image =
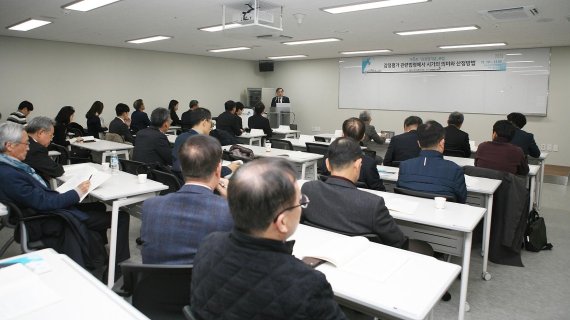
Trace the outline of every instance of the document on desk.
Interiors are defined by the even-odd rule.
[[[418,207],[418,203],[411,200],[400,198],[394,198],[388,197],[390,198],[384,198],[386,206],[390,211],[396,211],[401,213],[414,214],[416,211]]]
[[[13,319],[55,303],[62,299],[60,295],[43,283],[40,277],[20,263],[4,268],[0,269],[0,303],[0,319]]]
[[[100,171],[95,168],[88,165],[83,166],[78,166],[71,170],[66,171],[64,175],[69,176],[68,180],[56,189],[59,193],[64,193],[70,190],[75,189],[78,185],[87,180],[91,181],[90,182],[90,186],[88,192],[81,197],[80,201],[82,201],[87,195],[106,181],[111,178],[111,174]]]

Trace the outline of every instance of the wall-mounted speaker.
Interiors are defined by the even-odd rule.
[[[274,65],[273,61],[259,61],[259,71],[262,72],[273,72],[274,70]]]

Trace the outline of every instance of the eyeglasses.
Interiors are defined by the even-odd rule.
[[[12,144],[19,144],[28,145],[28,146],[30,145],[29,141],[25,142],[9,142]]]
[[[296,205],[286,208],[278,213],[275,217],[273,221],[274,223],[276,222],[278,217],[283,213],[290,210],[300,207],[303,209],[307,208],[307,207],[310,202],[309,198],[304,194],[301,194],[301,197],[298,205]]]

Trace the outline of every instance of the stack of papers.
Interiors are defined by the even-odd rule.
[[[111,174],[100,171],[93,167],[88,165],[74,167],[72,170],[67,170],[64,175],[65,176],[70,178],[55,190],[60,193],[64,193],[70,190],[75,189],[78,185],[87,180],[90,180],[90,186],[88,192],[81,197],[80,200],[81,201],[92,191],[98,187],[110,178],[111,178]]]
[[[418,203],[407,199],[397,198],[385,198],[385,203],[387,208],[391,211],[396,211],[401,213],[414,214],[416,211],[418,207]]]

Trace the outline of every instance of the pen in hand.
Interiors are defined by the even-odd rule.
[[[88,179],[88,181],[90,181],[93,175],[92,173]]]

